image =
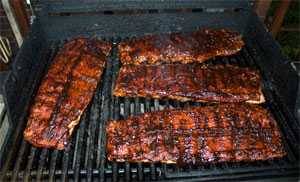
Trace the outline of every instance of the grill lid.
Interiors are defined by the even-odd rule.
[[[251,5],[250,0],[231,0],[227,1],[213,0],[146,0],[148,1],[140,0],[58,0],[46,0],[41,3],[47,7],[48,12],[54,13],[71,12],[92,12],[103,11],[122,10],[126,10],[159,9],[157,10],[164,9],[196,9],[194,8],[207,9],[250,9]]]

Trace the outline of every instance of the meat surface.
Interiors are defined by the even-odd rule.
[[[180,62],[181,63],[187,63],[196,62],[201,63],[211,58],[218,56],[228,56],[237,53],[244,45],[241,35],[237,32],[226,29],[201,29],[197,31],[189,33],[175,33],[156,35],[149,35],[139,38],[134,38],[120,43],[118,47],[120,59],[123,65],[130,64],[156,64]]]
[[[91,100],[94,92],[100,79],[106,63],[106,57],[109,53],[111,49],[110,43],[94,39],[77,38],[70,41],[63,46],[54,59],[47,73],[43,78],[29,112],[27,126],[24,132],[25,139],[33,145],[37,147],[53,148],[62,150],[68,142],[74,128],[79,122],[81,116]]]
[[[113,93],[115,96],[126,97],[137,97],[168,98],[182,101],[211,102],[237,102],[260,103],[264,102],[264,97],[261,91],[261,80],[258,71],[252,70],[248,68],[242,68],[230,65],[214,65],[206,67],[196,64],[165,64],[163,65],[141,65],[131,66],[133,65],[122,66],[119,73]]]
[[[123,120],[113,120],[108,123],[106,128],[107,136],[107,160],[121,162],[127,161],[134,162],[161,162],[166,163],[189,164],[213,163],[229,161],[232,162],[244,161],[265,160],[282,157],[286,154],[282,142],[281,134],[276,122],[268,111],[259,105],[243,104],[223,104],[203,107],[193,107],[185,109],[157,111],[146,113]]]

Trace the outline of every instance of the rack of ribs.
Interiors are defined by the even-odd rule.
[[[132,65],[122,66],[119,72],[113,94],[120,97],[137,97],[166,98],[184,101],[207,102],[236,102],[259,103],[264,103],[264,97],[261,90],[261,80],[258,71],[247,68],[242,68],[230,65],[222,65],[202,66],[198,64],[165,64],[163,65]]]
[[[75,126],[79,123],[81,116],[91,100],[98,84],[105,66],[106,61],[106,57],[110,53],[111,47],[110,43],[94,39],[76,38],[66,43],[55,57],[46,74],[43,78],[40,85],[29,112],[28,120],[26,128],[24,132],[24,138],[33,145],[37,147],[53,148],[61,150],[66,146]]]
[[[109,121],[106,128],[107,136],[107,160],[121,162],[127,161],[134,162],[155,162],[185,164],[201,164],[205,163],[230,162],[264,160],[283,157],[286,153],[282,143],[281,133],[274,119],[268,111],[259,105],[245,104],[223,104],[200,107],[192,107],[184,109],[156,111],[130,117],[124,120],[115,120]]]
[[[131,39],[120,43],[118,47],[120,59],[123,65],[132,64],[152,64],[173,63],[177,62],[182,63],[187,63],[196,62],[201,63],[211,58],[218,56],[226,56],[234,54],[241,50],[244,45],[244,43],[239,33],[228,29],[201,29],[197,31],[188,33],[173,33],[157,35],[147,35],[143,37]]]

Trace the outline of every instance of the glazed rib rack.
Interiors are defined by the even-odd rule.
[[[299,145],[297,139],[300,135],[295,132],[299,129],[295,120],[282,100],[284,97],[279,95],[273,85],[281,86],[274,76],[272,79],[266,63],[268,55],[259,39],[249,38],[259,33],[263,34],[263,29],[258,23],[258,29],[252,29],[243,37],[246,45],[238,54],[227,57],[219,57],[205,63],[210,65],[219,64],[231,64],[243,67],[251,67],[260,71],[263,80],[262,89],[267,101],[262,105],[273,114],[283,136],[283,143],[287,154],[284,158],[265,161],[243,162],[225,162],[218,164],[192,165],[182,166],[174,164],[149,163],[109,162],[106,157],[106,138],[105,127],[108,120],[125,119],[129,116],[151,111],[162,110],[166,108],[183,108],[191,106],[201,106],[205,104],[190,102],[180,102],[172,100],[162,100],[154,99],[113,97],[111,92],[121,65],[118,57],[117,46],[120,41],[129,39],[133,35],[126,35],[121,31],[116,36],[98,29],[92,30],[99,34],[98,38],[115,43],[108,61],[100,83],[91,102],[82,117],[79,126],[74,131],[68,150],[61,151],[48,149],[36,148],[32,146],[23,139],[22,135],[26,122],[26,107],[9,111],[16,128],[12,130],[1,160],[0,181],[15,181],[22,180],[27,181],[34,180],[38,181],[43,180],[49,181],[84,180],[117,181],[172,180],[203,180],[256,179],[267,177],[287,177],[291,178],[296,177],[299,169],[298,163],[299,159],[298,153]],[[31,67],[27,66],[30,73],[27,78],[27,82],[23,84],[24,88],[21,95],[20,103],[26,106],[30,105],[30,101],[38,86],[41,78],[54,56],[67,39],[72,39],[74,35],[67,34],[63,37],[47,39],[47,46],[41,46],[39,61],[34,62]],[[37,49],[43,42],[37,44],[32,36],[23,49],[33,48]],[[21,50],[18,59],[34,56],[24,50]],[[5,90],[12,89],[12,94],[19,93],[7,83]],[[143,35],[142,30],[136,30],[136,36]],[[34,31],[33,35],[41,36],[38,31]],[[191,14],[199,13],[199,9],[195,9]],[[15,74],[7,79],[12,79],[19,74]],[[152,14],[157,11],[149,10]],[[56,35],[49,33],[50,37]],[[89,36],[95,35],[89,32]],[[8,94],[8,98],[14,97]]]

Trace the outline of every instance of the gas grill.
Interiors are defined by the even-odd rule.
[[[3,90],[10,127],[4,145],[1,150],[0,165],[1,169],[0,181],[74,181],[91,181],[95,180],[104,181],[133,181],[176,180],[186,181],[225,180],[251,180],[271,178],[282,180],[297,180],[299,176],[299,126],[294,113],[299,79],[289,62],[280,52],[280,48],[251,9],[250,1],[213,1],[173,0],[125,1],[121,0],[99,1],[94,0],[84,1],[61,1],[43,1],[42,10],[32,26],[31,32],[23,44],[14,62],[12,69],[7,78]],[[206,64],[234,64],[243,67],[252,67],[259,70],[263,79],[263,92],[267,100],[264,106],[272,112],[281,130],[287,155],[283,158],[265,161],[211,164],[192,166],[179,166],[175,164],[145,163],[119,163],[106,161],[106,138],[105,127],[108,119],[120,119],[145,112],[170,108],[179,108],[204,104],[189,102],[183,103],[171,100],[114,97],[111,92],[120,66],[116,44],[123,40],[144,35],[171,32],[189,32],[202,27],[223,28],[230,28],[241,33],[246,44],[242,51],[233,56],[211,60]],[[28,109],[41,80],[56,53],[64,42],[78,36],[95,37],[112,42],[114,46],[103,75],[92,101],[82,117],[79,125],[76,129],[67,150],[62,151],[38,148],[33,147],[23,139],[23,131],[27,121]]]

